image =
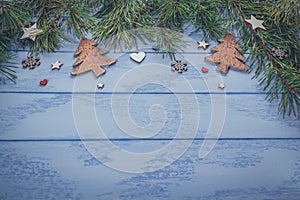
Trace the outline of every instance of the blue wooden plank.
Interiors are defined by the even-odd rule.
[[[33,70],[19,68],[17,84],[0,83],[0,199],[270,199],[298,199],[300,193],[299,120],[292,117],[283,119],[276,112],[276,102],[269,104],[265,101],[265,94],[257,86],[257,80],[251,80],[252,74],[242,73],[230,70],[226,77],[215,71],[216,65],[204,62],[204,57],[210,54],[210,49],[215,43],[205,50],[197,48],[196,41],[201,39],[201,34],[197,33],[187,36],[192,31],[188,26],[185,32],[186,40],[191,42],[182,54],[178,53],[177,58],[189,61],[187,73],[179,74],[170,71],[170,59],[162,59],[162,52],[154,52],[149,44],[139,47],[148,53],[142,64],[137,64],[129,58],[129,52],[110,52],[107,56],[119,60],[116,64],[107,68],[107,74],[97,79],[91,72],[77,77],[71,77],[72,65],[75,61],[73,54],[79,41],[66,45],[55,54],[47,53],[41,55],[42,65]],[[51,66],[57,59],[64,63],[60,71],[52,71]],[[27,55],[26,51],[18,51],[15,61],[19,64]],[[45,78],[50,81],[46,87],[39,86],[39,81]],[[203,65],[209,69],[209,74],[203,74],[199,71]],[[216,85],[221,82],[225,82],[226,90],[220,90]],[[95,86],[102,81],[106,86],[101,91]],[[105,135],[99,135],[98,122]],[[124,171],[137,172],[145,172],[140,174],[124,173]],[[135,157],[141,153],[147,157]]]
[[[0,199],[115,199],[270,199],[298,199],[300,192],[300,181],[299,177],[300,171],[299,140],[225,140],[219,142],[208,156],[202,159],[198,158],[198,151],[202,141],[195,141],[184,155],[174,162],[163,168],[153,172],[146,172],[139,174],[125,173],[109,167],[111,161],[123,159],[124,165],[129,161],[127,157],[122,158],[118,157],[111,160],[98,160],[89,153],[81,142],[1,142],[0,149],[0,164],[1,168],[0,175]],[[137,153],[151,151],[165,144],[161,141],[133,141],[129,141],[116,143],[120,148]],[[166,155],[160,157],[162,163],[168,159]],[[95,147],[101,149],[101,142],[97,142]]]
[[[136,94],[132,95],[128,94],[44,94],[0,94],[0,122],[1,132],[0,139],[93,139],[106,138],[99,135],[99,126],[107,138],[143,138],[147,137],[160,138],[174,138],[182,129],[185,133],[177,137],[182,138],[206,138],[204,137],[215,138],[299,138],[300,126],[300,121],[292,117],[283,119],[276,113],[274,108],[275,104],[270,104],[266,102],[263,95],[228,95],[216,94],[212,97],[207,94]],[[207,135],[211,130],[216,131],[219,125],[223,129],[215,135]]]

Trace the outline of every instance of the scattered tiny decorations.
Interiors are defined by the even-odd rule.
[[[280,58],[278,59],[282,60],[288,57],[287,51],[286,50],[279,47],[273,47],[272,50],[272,55],[275,57]]]
[[[263,30],[265,30],[267,29],[263,26],[264,20],[260,20],[256,19],[253,15],[251,15],[251,19],[245,20],[247,23],[251,24],[253,29],[255,30],[255,29],[259,28]]]
[[[35,41],[37,36],[38,35],[42,33],[44,31],[42,30],[37,28],[36,23],[34,23],[31,27],[27,28],[23,27],[25,28],[22,28],[24,32],[24,33],[20,39],[26,39],[28,38],[32,40],[33,41]]]
[[[177,71],[178,73],[182,73],[183,71],[187,71],[188,67],[187,69],[187,63],[183,62],[180,60],[176,60],[176,62],[172,62],[171,64],[171,68],[173,71]]]
[[[106,50],[100,49],[96,47],[97,43],[92,41],[85,38],[82,38],[78,47],[74,54],[75,57],[78,57],[76,61],[72,66],[77,67],[77,68],[71,72],[71,75],[78,75],[89,71],[93,71],[96,77],[103,75],[106,71],[101,67],[108,66],[113,64],[117,61],[106,57],[102,56],[108,52]]]
[[[103,89],[104,88],[104,84],[103,83],[99,83],[98,85],[97,83],[97,88],[99,89]]]
[[[227,73],[229,68],[232,68],[243,71],[248,71],[249,67],[245,64],[246,60],[241,54],[242,50],[241,48],[235,40],[232,34],[230,33],[226,33],[223,38],[219,39],[219,41],[221,44],[212,48],[211,51],[215,52],[213,55],[204,57],[206,60],[212,62],[217,63],[219,64],[217,68],[217,70],[224,74],[226,74]]]
[[[147,55],[143,52],[138,52],[140,53],[131,53],[130,56],[131,59],[138,63],[141,63],[144,59],[146,56]]]
[[[204,67],[202,67],[201,70],[202,73],[207,73],[209,71],[208,68]]]
[[[22,65],[24,69],[25,68],[29,67],[29,69],[33,69],[41,64],[40,61],[41,60],[37,57],[35,58],[32,56],[28,56],[27,59],[23,59],[22,61]]]
[[[201,48],[206,49],[208,45],[209,47],[209,44],[204,41],[197,41],[198,47],[199,48]]]
[[[225,88],[225,85],[223,83],[219,83],[218,86],[218,88],[223,89]]]
[[[54,69],[60,70],[60,67],[64,64],[59,61],[55,61],[57,62],[51,64],[52,68],[52,70],[56,70]]]
[[[47,79],[44,79],[40,81],[40,85],[44,86],[47,85],[48,81]]]

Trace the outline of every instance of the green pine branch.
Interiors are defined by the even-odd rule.
[[[279,4],[274,5],[273,1],[266,1],[262,3],[248,1],[234,0],[231,2],[233,16],[240,18],[240,26],[244,27],[239,29],[240,31],[240,35],[245,48],[250,50],[248,61],[255,70],[255,76],[253,77],[259,78],[260,85],[267,91],[267,99],[271,102],[275,99],[279,99],[278,110],[283,116],[292,114],[299,118],[300,104],[300,83],[300,75],[299,60],[300,56],[299,35],[299,13],[294,8],[294,4],[287,0],[281,0]],[[258,30],[253,30],[251,25],[244,21],[254,14],[256,18],[265,20],[266,31]],[[288,58],[281,60],[272,55],[272,49],[278,47],[288,51]],[[287,12],[282,15],[282,6],[284,4]],[[279,23],[279,18],[281,22]]]
[[[153,18],[149,12],[150,8],[146,5],[147,1],[146,0],[134,1],[112,0],[110,1],[104,1],[103,5],[100,9],[96,14],[98,22],[92,31],[93,38],[99,42],[103,43],[116,49],[121,49],[124,45],[126,49],[130,49],[137,46],[138,42],[138,38],[142,37],[138,31],[137,33],[137,29],[147,27],[153,25]]]
[[[191,8],[192,4],[190,0],[176,0],[172,1],[168,0],[158,0],[157,3],[157,11],[158,9],[157,16],[159,20],[158,23],[159,28],[160,27],[165,27],[173,29],[180,28],[187,22],[188,22],[189,15]]]
[[[43,33],[38,36],[36,42],[30,41],[25,41],[25,46],[29,46],[31,52],[40,53],[38,52],[45,51],[53,52],[59,48],[63,41],[70,41],[70,34],[72,37],[79,38],[86,35],[93,26],[95,22],[95,18],[91,17],[91,9],[87,6],[87,2],[78,0],[71,1],[65,0],[55,0],[50,1],[46,0],[39,0],[28,2],[23,0],[23,5],[28,8],[32,8],[31,11],[31,16],[34,16],[38,28],[43,30]]]
[[[195,26],[195,31],[203,31],[204,35],[203,40],[212,39],[217,40],[215,39],[221,38],[225,31],[224,24],[226,22],[225,18],[221,17],[220,18],[220,13],[222,13],[223,8],[225,4],[223,0],[208,1],[202,0],[197,0],[195,1],[191,1],[193,2],[191,12],[190,12],[193,22],[194,28]]]
[[[11,46],[15,39],[13,36],[17,34],[18,30],[22,25],[29,17],[29,15],[25,9],[21,7],[18,1],[0,1],[0,74],[15,83],[16,76],[17,78],[16,73],[14,69],[16,68],[15,64],[10,61],[13,57],[7,53],[7,49]]]
[[[1,75],[14,83],[16,83],[15,79],[17,78],[15,68],[17,68],[16,64],[10,61],[13,57],[7,54],[5,51],[1,50],[0,51],[0,74],[3,74]]]

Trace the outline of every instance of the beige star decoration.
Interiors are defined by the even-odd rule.
[[[223,83],[219,83],[218,86],[218,88],[223,89],[225,88],[225,85]]]
[[[263,26],[264,20],[260,20],[256,19],[253,15],[251,15],[251,19],[245,20],[247,23],[251,24],[253,29],[255,30],[255,29],[259,28],[263,30],[265,30],[267,29]]]
[[[24,27],[23,29],[24,33],[20,39],[26,39],[28,38],[32,40],[33,41],[35,41],[36,37],[44,31],[42,30],[37,28],[36,23],[34,23],[31,27],[27,28]]]
[[[98,89],[103,89],[104,88],[104,84],[102,83],[98,83],[100,84],[97,84]]]
[[[60,70],[60,67],[64,64],[59,62],[61,61],[56,61],[56,62],[51,64],[52,66],[52,70],[56,69]]]
[[[198,44],[198,48],[202,48],[201,47],[205,49],[208,48],[206,47],[210,45],[204,41],[199,41],[197,42]]]

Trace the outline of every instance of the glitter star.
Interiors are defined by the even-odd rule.
[[[43,32],[43,30],[39,29],[37,29],[36,24],[35,22],[30,28],[23,28],[24,33],[20,39],[24,39],[28,38],[32,40],[33,41],[35,41],[37,35]]]
[[[246,19],[245,21],[250,24],[251,24],[253,29],[256,30],[254,29],[259,28],[263,30],[267,30],[266,29],[263,25],[264,20],[260,20],[256,19],[253,15],[251,15],[251,19],[249,20]]]

